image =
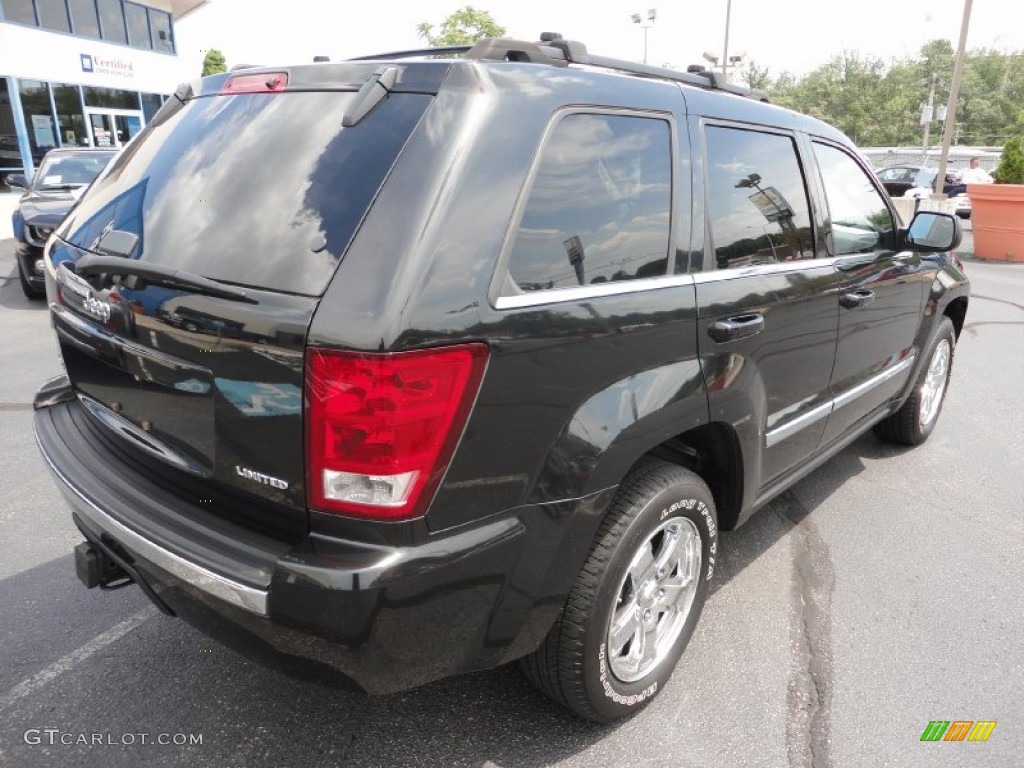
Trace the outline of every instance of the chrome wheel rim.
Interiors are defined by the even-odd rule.
[[[948,339],[942,339],[933,353],[922,388],[919,424],[921,428],[926,428],[936,417],[943,398],[944,392],[947,384],[951,349]]]
[[[689,615],[697,589],[702,559],[701,539],[696,525],[687,518],[673,518],[662,523],[635,551],[617,592],[615,606],[610,619],[607,639],[609,668],[617,679],[626,683],[634,682],[646,676],[669,655],[683,628]]]

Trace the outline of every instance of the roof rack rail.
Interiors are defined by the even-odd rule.
[[[360,56],[348,59],[346,61],[365,61],[394,60],[419,56],[443,56],[457,54],[466,54],[471,50],[472,46],[466,45],[454,46],[414,49]]]
[[[390,60],[420,56],[440,56],[460,54],[469,59],[492,61],[506,61],[538,63],[564,68],[571,64],[591,66],[641,77],[673,81],[701,88],[721,91],[768,103],[767,95],[762,91],[728,83],[723,74],[705,70],[701,65],[693,65],[685,72],[608,57],[590,54],[584,43],[563,39],[560,33],[545,32],[541,34],[539,42],[530,42],[506,38],[484,38],[472,46],[455,46],[409,50],[357,57],[349,61]]]

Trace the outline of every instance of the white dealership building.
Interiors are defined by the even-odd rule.
[[[121,146],[140,130],[182,79],[174,33],[176,20],[205,4],[207,0],[0,0],[0,178],[11,172],[31,175],[46,151],[57,146]]]

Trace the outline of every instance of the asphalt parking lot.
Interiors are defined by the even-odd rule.
[[[59,368],[44,306],[24,299],[17,281],[11,245],[0,230],[0,461],[5,488],[0,505],[0,766],[378,766],[640,766],[1018,766],[1024,763],[1024,469],[1024,266],[968,262],[974,293],[957,353],[952,385],[938,428],[924,447],[900,450],[865,436],[721,541],[724,554],[702,622],[670,684],[651,706],[628,722],[605,728],[576,720],[541,698],[512,668],[471,675],[379,699],[288,679],[217,646],[180,621],[158,614],[135,587],[111,593],[84,590],[75,578],[71,550],[80,538],[33,445],[30,404],[33,391]],[[999,723],[986,743],[921,743],[920,736],[931,720],[993,720]]]

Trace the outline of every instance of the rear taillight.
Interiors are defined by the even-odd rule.
[[[288,74],[284,72],[238,75],[232,76],[225,81],[219,95],[225,95],[245,93],[270,93],[283,91],[287,87],[288,79]]]
[[[401,520],[423,515],[444,473],[474,401],[487,360],[487,347],[481,343],[390,354],[357,353],[319,349],[306,350],[306,383],[307,497],[310,508],[381,520]]]

